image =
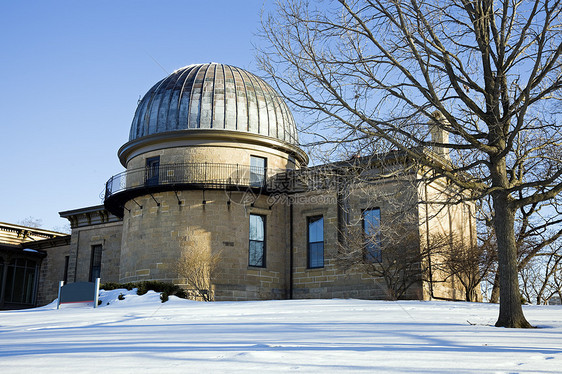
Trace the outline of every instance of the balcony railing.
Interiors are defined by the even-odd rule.
[[[267,187],[267,182],[278,174],[287,171],[281,169],[261,168],[235,164],[203,163],[184,163],[176,164],[159,165],[154,168],[143,168],[128,170],[113,176],[106,183],[105,200],[116,194],[127,190],[169,186],[173,187],[178,185],[212,189],[223,188],[254,188],[258,189]]]
[[[186,189],[222,189],[232,191],[246,191],[250,189],[254,192],[269,194],[274,193],[293,193],[314,190],[328,189],[335,186],[339,173],[334,169],[318,168],[294,170],[290,169],[279,169],[255,167],[247,165],[214,163],[157,164],[152,166],[125,171],[113,176],[107,181],[104,196],[104,202],[107,209],[112,213],[118,216],[122,216],[125,202],[134,197],[153,192]]]

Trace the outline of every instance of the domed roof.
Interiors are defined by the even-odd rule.
[[[273,88],[260,78],[240,68],[216,63],[190,65],[179,69],[153,86],[145,95],[139,103],[131,127],[129,141],[153,134],[182,130],[229,130],[262,135],[295,145],[297,141],[297,132],[293,117],[285,102]]]

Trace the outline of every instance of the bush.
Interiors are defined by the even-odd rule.
[[[117,289],[126,289],[130,291],[131,290],[136,287],[135,283],[123,283],[109,282],[101,285],[100,288],[107,291]]]
[[[119,300],[124,300],[125,298],[125,297],[121,292],[118,297]]]
[[[182,298],[186,299],[188,295],[187,295],[186,291],[177,285],[171,283],[159,281],[140,281],[142,282],[122,283],[110,282],[102,284],[100,288],[107,291],[117,289],[123,289],[132,290],[133,288],[137,288],[137,294],[142,295],[146,294],[150,290],[166,294],[166,301],[169,295],[173,295]],[[119,299],[122,300],[120,294]]]
[[[161,302],[163,303],[169,300],[169,297],[167,293],[163,292],[160,295]]]

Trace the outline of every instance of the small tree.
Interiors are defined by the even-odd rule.
[[[477,245],[463,242],[457,239],[452,239],[447,246],[447,250],[443,252],[444,256],[444,260],[442,265],[444,273],[449,277],[455,277],[463,287],[466,301],[478,301],[479,288],[481,284],[487,277],[497,261],[496,250],[494,245],[490,242],[484,242]]]
[[[521,289],[521,293],[527,301],[538,305],[547,304],[551,297],[560,293],[561,289],[560,281],[562,277],[562,247],[560,243],[554,243],[558,245],[550,245],[544,250],[540,252],[520,271]]]
[[[217,269],[221,259],[221,253],[216,253],[212,254],[209,250],[198,247],[190,247],[183,248],[182,253],[176,265],[176,270],[180,278],[184,278],[188,286],[195,292],[195,296],[205,301],[213,301],[215,297],[211,288],[211,280]]]

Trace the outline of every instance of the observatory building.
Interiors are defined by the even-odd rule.
[[[129,140],[117,152],[125,171],[107,180],[103,205],[60,212],[71,223],[72,233],[68,239],[43,250],[45,254],[38,261],[36,304],[44,304],[55,298],[58,281],[88,281],[100,277],[102,283],[154,280],[176,283],[189,290],[190,286],[177,270],[177,263],[186,251],[219,258],[216,270],[210,275],[208,291],[214,300],[244,300],[306,298],[349,298],[385,299],[389,297],[389,285],[367,270],[367,266],[381,266],[387,260],[379,229],[386,222],[395,222],[408,204],[408,218],[399,225],[412,241],[403,251],[421,251],[430,235],[460,233],[470,242],[475,242],[470,206],[465,204],[443,210],[418,202],[445,192],[446,183],[437,181],[421,186],[414,182],[421,168],[412,167],[406,155],[397,151],[378,158],[362,157],[327,165],[308,166],[308,156],[299,146],[295,121],[283,98],[264,80],[240,68],[217,63],[184,66],[155,84],[139,102],[130,129]],[[400,297],[420,299],[465,297],[452,280],[433,286],[420,278]],[[358,248],[363,265],[350,265],[351,247]],[[360,179],[348,177],[360,166],[362,171]]]

